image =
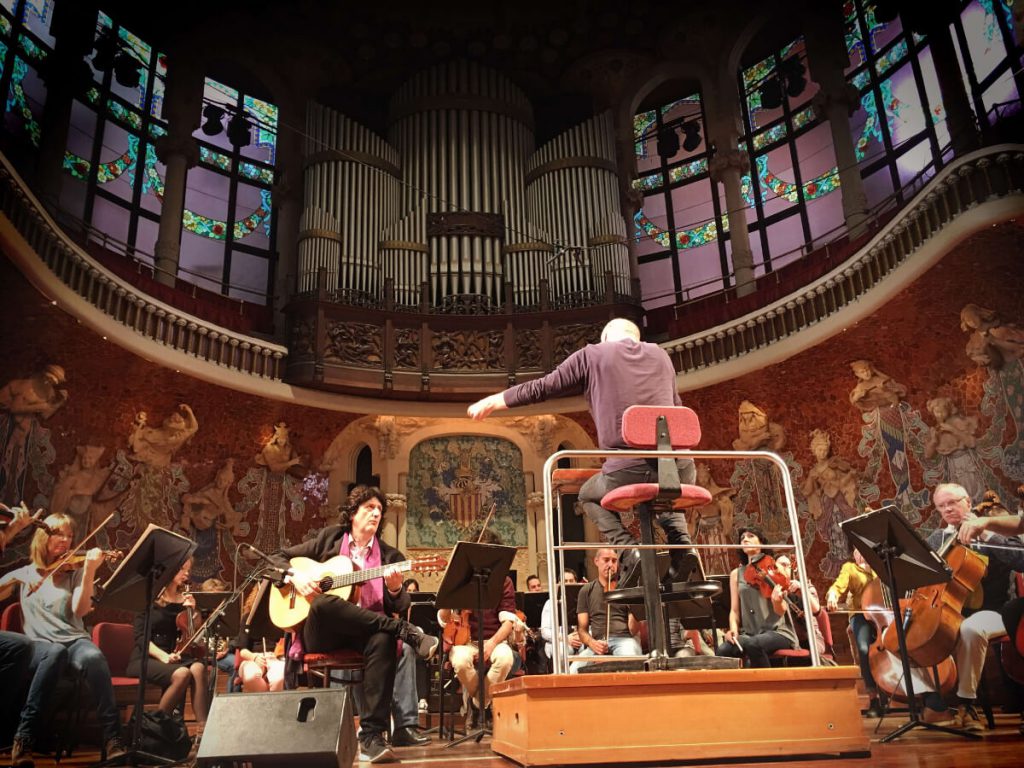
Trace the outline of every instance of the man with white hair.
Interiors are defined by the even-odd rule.
[[[667,353],[657,345],[640,341],[640,329],[628,319],[616,318],[605,324],[599,344],[591,344],[573,353],[547,375],[486,397],[468,407],[467,413],[473,419],[482,420],[495,411],[541,402],[553,397],[583,394],[588,403],[598,433],[598,444],[601,449],[628,449],[621,435],[622,413],[631,405],[670,406],[682,404],[675,383],[675,370]],[[657,460],[612,456],[605,461],[601,472],[588,479],[580,490],[579,501],[606,541],[616,548],[628,548],[638,543],[623,525],[618,514],[602,507],[599,502],[611,490],[628,484],[657,482]],[[657,516],[670,544],[691,544],[684,512],[668,511]],[[631,582],[630,571],[638,564],[639,555],[636,549],[625,549],[621,563],[626,583]],[[680,459],[677,463],[682,484],[693,484],[697,471],[691,459]],[[672,562],[680,562],[684,550],[674,550]]]
[[[970,546],[987,558],[987,569],[981,581],[982,604],[975,608],[966,607],[957,642],[953,652],[958,674],[958,699],[954,720],[957,726],[970,730],[983,730],[975,706],[975,701],[990,640],[1007,633],[1000,611],[1008,601],[1012,571],[1024,571],[1024,545],[1017,539],[992,532],[973,512],[969,492],[960,484],[942,483],[933,490],[932,501],[946,526],[928,536],[928,544],[938,551],[953,538],[968,539]],[[999,530],[1001,518],[992,518],[992,530]]]

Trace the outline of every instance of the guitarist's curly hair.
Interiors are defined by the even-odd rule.
[[[374,498],[380,501],[382,508],[382,517],[386,513],[387,503],[385,494],[378,487],[359,484],[352,488],[345,503],[340,506],[339,523],[344,531],[350,532],[353,518],[361,505]]]

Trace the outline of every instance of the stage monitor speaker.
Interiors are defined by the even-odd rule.
[[[248,764],[256,768],[351,768],[357,749],[351,697],[348,688],[223,695],[215,697],[197,756],[197,765],[201,768],[227,768]]]

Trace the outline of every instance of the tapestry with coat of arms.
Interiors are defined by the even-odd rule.
[[[484,436],[447,436],[425,440],[414,447],[410,455],[407,489],[408,507],[406,547],[440,548],[453,546],[457,541],[477,537],[492,505],[496,509],[487,529],[495,533],[503,545],[527,546],[526,500],[521,451],[512,441]]]

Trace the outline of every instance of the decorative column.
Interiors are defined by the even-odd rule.
[[[164,109],[168,122],[168,134],[154,142],[158,159],[165,164],[164,194],[157,240],[155,245],[156,269],[155,277],[158,282],[173,287],[175,283],[180,256],[180,241],[187,171],[198,163],[199,155],[198,145],[191,135],[198,128],[201,114],[204,83],[203,76],[185,51],[169,57],[169,63]]]
[[[732,261],[736,284],[737,297],[751,294],[756,288],[753,259],[745,213],[746,205],[741,193],[742,176],[750,170],[749,156],[745,150],[732,148],[719,149],[709,161],[709,170],[712,181],[723,184],[725,188]],[[735,146],[739,140],[738,134],[733,134],[722,141],[716,141],[716,146]]]
[[[977,124],[963,78],[949,25],[960,15],[961,3],[957,0],[933,0],[928,3],[921,4],[905,2],[900,2],[900,13],[904,26],[915,32],[927,36],[939,86],[951,141],[955,154],[959,156],[979,146],[980,140]]]
[[[705,106],[707,141],[717,149],[709,159],[709,171],[712,182],[724,184],[733,270],[735,277],[737,296],[749,295],[756,289],[753,259],[746,217],[746,205],[741,192],[742,176],[750,170],[750,160],[747,152],[739,148],[742,133],[740,109],[740,95],[732,72],[720,72],[708,82],[702,82],[702,94]]]
[[[281,100],[279,107],[278,131],[275,170],[275,184],[272,190],[273,205],[277,210],[275,247],[278,255],[275,267],[273,304],[275,337],[279,340],[284,340],[287,334],[287,319],[283,310],[291,298],[295,285],[297,266],[298,241],[302,214],[304,173],[302,150],[302,133],[294,130],[281,130],[280,126],[296,126],[305,124],[304,107],[305,100],[299,97]]]
[[[529,566],[532,572],[540,575],[543,582],[550,586],[553,582],[548,575],[549,566],[546,551],[546,529],[547,517],[544,507],[544,493],[535,491],[527,494],[526,504],[527,520],[535,522],[533,526],[527,526],[534,531],[534,540],[529,550],[530,558]]]
[[[812,102],[816,114],[829,122],[838,171],[845,220],[851,240],[862,233],[868,206],[855,150],[855,143],[849,119],[859,107],[859,94],[855,86],[846,82],[844,71],[850,62],[838,7],[815,3],[815,7],[822,15],[812,20],[805,35],[806,47],[811,76],[821,87]]]
[[[83,93],[92,85],[92,72],[85,59],[92,49],[96,25],[96,6],[91,3],[75,3],[61,2],[54,7],[51,31],[55,38],[54,50],[41,69],[40,74],[46,84],[46,101],[41,118],[41,132],[35,179],[36,192],[45,204],[56,207],[60,194],[64,172],[63,167],[74,97]]]
[[[406,494],[386,493],[387,513],[382,521],[380,536],[384,542],[404,552],[407,536],[406,528],[407,512],[407,498]]]

